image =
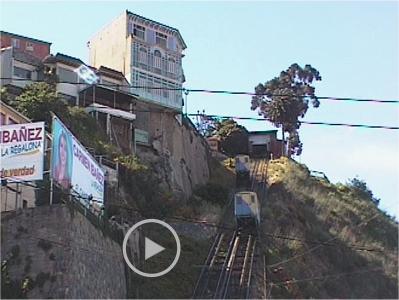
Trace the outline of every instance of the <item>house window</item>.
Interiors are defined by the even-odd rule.
[[[24,69],[19,67],[14,67],[14,76],[21,78],[27,79],[31,79],[32,77],[32,72],[29,70]]]
[[[139,63],[146,64],[147,64],[147,50],[145,48],[141,47],[139,50],[139,56],[138,54]]]
[[[6,115],[4,113],[0,113],[0,125],[6,125]]]
[[[161,81],[156,79],[154,81],[154,85],[155,89],[154,90],[154,94],[159,97],[161,96],[162,91],[161,86],[162,88]]]
[[[173,58],[169,58],[168,61],[168,71],[169,73],[173,73],[174,75],[175,71],[175,60]]]
[[[145,40],[145,27],[135,24],[134,23],[133,31],[133,35],[143,40]]]
[[[168,49],[175,51],[176,51],[176,45],[175,38],[173,36],[169,36],[167,41],[168,45]]]
[[[8,119],[8,125],[18,124],[19,123],[10,117]]]
[[[162,96],[165,98],[169,98],[169,92],[168,88],[169,88],[165,82],[163,80],[162,87],[163,87],[162,92]]]
[[[16,39],[13,38],[12,41],[12,46],[15,48],[20,48],[20,40]]]
[[[140,90],[145,91],[146,83],[146,76],[144,75],[139,75],[138,84],[138,85],[140,88]]]
[[[77,83],[78,81],[78,75],[74,71],[59,67],[58,70],[58,74],[59,80],[60,82],[71,83]]]
[[[26,50],[31,51],[33,51],[34,50],[33,45],[33,43],[29,42],[27,42],[26,45]]]
[[[167,36],[164,34],[157,32],[156,33],[156,44],[166,48],[167,42]]]
[[[66,94],[62,93],[57,93],[57,94],[60,98],[62,100],[67,104],[73,106],[77,105],[76,104],[76,97]]]
[[[146,89],[147,93],[153,94],[151,93],[153,93],[152,84],[153,86],[152,81],[153,80],[149,79],[147,81],[147,85]]]
[[[160,70],[161,70],[162,62],[162,55],[160,51],[159,50],[155,50],[154,53],[154,68],[156,68]]]

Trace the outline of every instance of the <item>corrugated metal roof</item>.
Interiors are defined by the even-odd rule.
[[[113,116],[122,118],[126,120],[133,121],[136,119],[136,115],[132,113],[128,112],[118,109],[113,108],[103,105],[95,103],[94,103],[87,107],[86,106],[86,111],[90,112],[92,111],[96,111],[111,115]]]
[[[83,65],[85,65],[83,61],[78,58],[77,58],[67,55],[61,53],[57,53],[55,56],[56,60],[60,62],[63,62],[78,66]]]

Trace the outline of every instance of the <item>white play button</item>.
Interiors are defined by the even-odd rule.
[[[130,269],[139,275],[145,277],[153,278],[162,276],[166,274],[172,270],[176,265],[179,259],[181,252],[181,246],[179,238],[175,230],[168,224],[163,221],[156,219],[145,219],[147,220],[142,220],[135,224],[127,231],[123,240],[122,247],[123,256],[126,263]],[[137,229],[141,226],[145,226],[147,224],[158,224],[156,225],[167,229],[172,235],[175,241],[176,245],[176,252],[173,260],[167,268],[155,273],[150,273],[144,272],[133,265],[129,258],[130,250],[129,252],[127,246],[129,239],[130,235]],[[144,257],[145,261],[154,256],[167,249],[148,238],[144,236]],[[139,246],[142,242],[142,236],[134,243],[139,248]]]
[[[145,238],[145,260],[146,260],[163,251],[165,248],[154,242],[150,239],[146,237]]]

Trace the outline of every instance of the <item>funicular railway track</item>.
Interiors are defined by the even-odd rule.
[[[245,232],[227,230],[219,233],[214,241],[210,251],[205,265],[202,271],[194,293],[193,298],[202,299],[239,299],[248,298],[256,243],[256,236]]]
[[[234,231],[228,228],[222,228],[217,235],[211,247],[197,283],[193,294],[193,298],[198,299],[249,299],[253,267],[256,257],[255,253],[256,245],[256,232],[242,228],[238,228]],[[264,180],[267,163],[263,160],[255,160],[252,165],[251,172],[251,190],[256,192],[259,188],[258,182]]]
[[[248,298],[254,257],[254,253],[256,242],[256,236],[250,234],[239,232],[234,239],[232,251],[226,267],[224,277],[221,277],[219,281],[220,285],[215,298],[228,299],[244,299]]]

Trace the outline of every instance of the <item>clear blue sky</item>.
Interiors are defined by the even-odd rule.
[[[317,95],[326,96],[391,99],[399,99],[398,82],[398,2],[210,2],[107,2],[87,1],[44,3],[36,2],[1,2],[1,29],[12,32],[52,42],[52,53],[60,52],[78,57],[87,62],[88,54],[86,43],[90,36],[126,9],[141,15],[178,28],[188,45],[183,62],[187,81],[185,86],[191,88],[222,89],[253,91],[255,85],[273,78],[292,63],[311,64],[319,70],[324,79],[316,85]],[[331,180],[344,182],[349,178],[356,176],[365,180],[377,197],[382,198],[380,207],[399,217],[399,131],[341,128],[303,125],[300,132],[304,147],[303,155],[298,159],[314,170],[324,171]],[[319,109],[310,109],[305,119],[312,121],[358,123],[399,126],[398,104],[376,104],[342,103],[323,101]],[[205,109],[208,114],[217,114],[243,116],[258,116],[250,110],[250,97],[234,96],[189,94],[188,112]],[[273,128],[265,122],[242,122],[250,131]]]

